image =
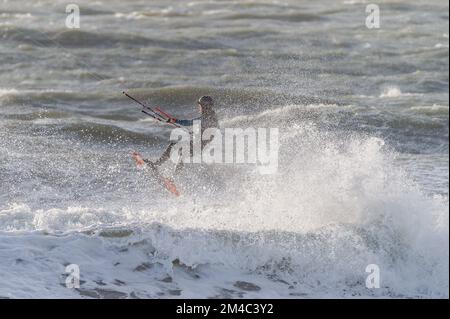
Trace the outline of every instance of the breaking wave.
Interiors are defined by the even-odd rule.
[[[54,286],[53,294],[106,297],[111,293],[118,297],[255,297],[270,290],[277,297],[375,296],[394,297],[448,297],[448,212],[445,208],[449,198],[429,198],[394,164],[395,154],[381,139],[358,134],[345,135],[322,130],[312,122],[307,121],[282,131],[279,170],[277,174],[268,176],[233,174],[235,168],[221,167],[209,186],[193,188],[179,180],[184,195],[176,200],[165,195],[153,196],[144,176],[135,175],[125,154],[110,158],[108,166],[117,168],[107,172],[99,159],[89,162],[100,181],[94,185],[106,184],[112,187],[96,190],[96,196],[76,199],[77,206],[68,203],[65,207],[34,208],[32,204],[18,203],[0,209],[0,223],[2,242],[8,242],[10,232],[32,232],[19,240],[25,244],[31,241],[42,244],[35,254],[47,256],[49,286]],[[62,279],[54,274],[56,270],[63,277],[65,263],[81,263],[84,269],[82,289],[70,292],[60,286]],[[65,173],[64,179],[73,181],[69,193],[87,182],[75,160],[64,156],[60,162],[69,161],[73,169]],[[382,286],[378,291],[365,288],[366,266],[377,263],[381,270]],[[277,111],[280,118],[291,113],[292,107],[261,113],[256,123],[267,124]],[[135,280],[143,280],[154,282],[154,287],[134,285]],[[213,188],[217,182],[221,186],[205,198],[205,187]],[[20,263],[32,263],[32,257],[19,254]],[[14,255],[5,253],[0,263],[11,262]],[[182,281],[183,276],[194,278],[193,282]],[[75,244],[91,248],[82,252]],[[52,186],[48,185],[43,192],[52,193]],[[18,292],[14,297],[28,296],[25,292]],[[132,197],[125,201],[123,191]],[[57,168],[59,161],[57,157],[52,165]],[[60,180],[54,187],[65,187]],[[54,172],[52,178],[59,180],[58,174]],[[239,168],[253,172],[252,167]],[[120,268],[120,276],[112,273]],[[8,293],[0,288],[0,296]],[[223,275],[211,277],[212,272]],[[251,117],[237,121],[251,121]]]

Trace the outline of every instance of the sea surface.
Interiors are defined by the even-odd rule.
[[[449,140],[449,2],[444,0],[412,1],[376,1],[380,8],[380,28],[366,28],[366,1],[351,0],[293,1],[209,1],[77,0],[81,12],[80,29],[66,28],[66,0],[0,0],[0,298],[449,298]],[[174,179],[183,194],[177,198],[165,190],[145,171],[137,169],[130,156],[132,150],[156,160],[168,143],[172,127],[157,122],[140,112],[139,106],[121,94],[124,90],[151,105],[159,105],[178,118],[198,117],[196,102],[201,95],[213,95],[221,128],[279,128],[279,162],[276,174],[261,175],[255,165],[212,165],[198,169],[187,169]],[[80,288],[67,288],[68,264],[80,267]],[[380,288],[367,288],[368,269],[379,268]]]

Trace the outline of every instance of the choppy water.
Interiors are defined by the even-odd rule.
[[[449,118],[448,55],[448,1],[380,1],[381,29],[365,28],[365,1],[77,1],[81,8],[81,30],[69,31],[64,27],[66,1],[1,0],[0,11],[0,297],[101,297],[126,298],[209,297],[381,297],[448,298],[448,122]],[[129,155],[135,149],[150,157],[158,156],[168,140],[170,129],[146,118],[120,93],[124,89],[181,117],[195,117],[195,99],[204,94],[214,95],[222,127],[280,127],[280,163],[277,175],[261,176],[251,167],[222,167],[179,179],[183,197],[173,199],[134,167]],[[82,284],[79,290],[65,288],[65,266],[72,263],[80,265]],[[381,289],[371,290],[365,287],[367,264],[378,264],[381,272]]]

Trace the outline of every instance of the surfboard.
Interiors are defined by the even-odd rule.
[[[177,187],[173,181],[163,176],[159,171],[156,165],[152,164],[151,162],[147,162],[143,159],[139,153],[135,152],[132,155],[132,156],[136,163],[138,167],[147,169],[147,171],[151,173],[154,178],[159,182],[159,184],[171,193],[176,196],[180,196],[180,192],[179,192]]]

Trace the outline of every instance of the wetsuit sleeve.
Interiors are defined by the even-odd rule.
[[[178,119],[174,122],[176,123],[183,126],[192,126],[194,121],[199,120],[202,118],[200,117],[190,120],[180,120]]]

